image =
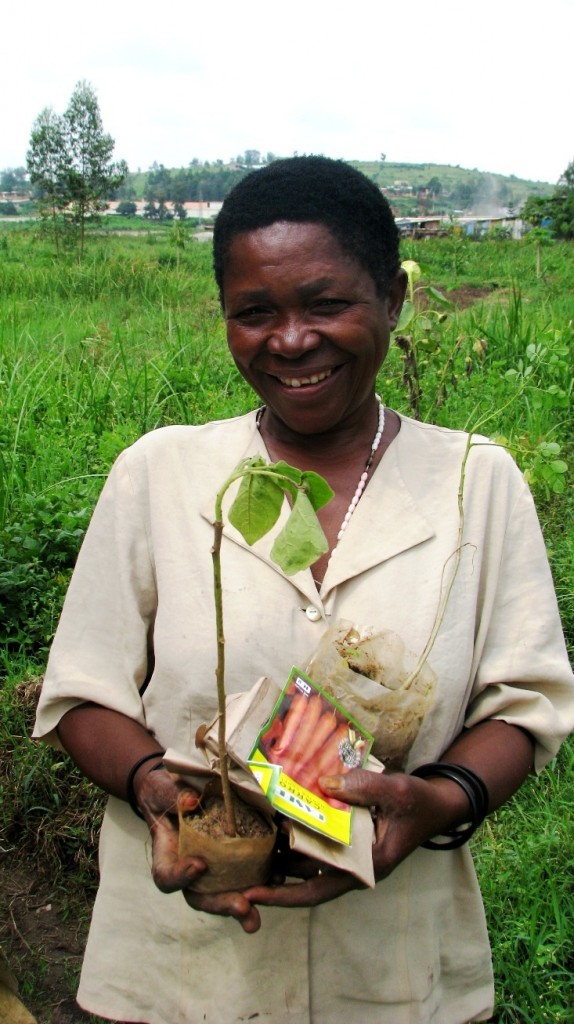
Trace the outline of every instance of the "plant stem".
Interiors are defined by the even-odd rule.
[[[487,422],[514,402],[524,391],[525,385],[523,381],[518,390],[500,409],[485,414],[468,434],[464,453],[461,465],[457,497],[459,516],[459,521],[456,547],[443,566],[443,575],[450,559],[454,557],[454,567],[447,587],[439,603],[433,625],[425,647],[414,669],[405,680],[404,688],[409,689],[417,678],[428,659],[443,621],[446,609],[456,578],[462,557],[464,524],[464,487],[467,461],[473,446],[493,443],[476,438],[476,432],[482,429]]]
[[[220,556],[223,525],[221,514],[221,502],[219,501],[219,517],[214,524],[214,543],[212,549],[217,647],[217,658],[216,677],[219,713],[218,728],[219,764],[221,776],[222,790],[225,812],[225,822],[224,829],[227,835],[233,836],[237,834],[236,823],[229,778],[225,741],[226,735],[226,707],[224,678],[225,668],[225,641],[223,625],[222,589],[221,576],[221,560]]]
[[[226,701],[225,678],[225,642],[223,620],[223,593],[221,573],[221,547],[223,532],[223,499],[229,487],[237,480],[247,476],[271,477],[275,485],[280,486],[284,493],[291,494],[295,491],[305,491],[305,487],[296,483],[288,473],[283,473],[268,464],[263,464],[261,460],[245,459],[236,468],[217,493],[215,501],[214,516],[214,538],[212,553],[217,653],[216,677],[218,704],[218,755],[225,815],[224,831],[230,836],[237,836],[236,820],[229,774],[228,758],[226,748]]]
[[[464,524],[464,506],[463,502],[466,467],[467,462],[473,442],[473,435],[469,433],[461,466],[457,498],[459,515],[459,521],[456,547],[454,553],[454,567],[447,587],[442,596],[428,640],[417,664],[404,683],[404,688],[408,690],[420,673],[430,654],[441,626],[459,568],[462,556]],[[451,555],[443,568],[443,573],[450,559]]]
[[[230,485],[246,473],[245,464],[241,464],[225,482],[217,494],[215,503],[214,540],[212,551],[216,634],[217,652],[216,679],[218,705],[218,752],[225,817],[224,832],[231,837],[237,836],[237,826],[229,775],[229,767],[226,749],[226,701],[225,678],[225,642],[223,618],[223,594],[221,572],[221,546],[223,531],[223,512],[222,508],[223,498]]]

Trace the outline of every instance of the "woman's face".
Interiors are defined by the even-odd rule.
[[[398,274],[385,300],[378,297],[374,281],[356,260],[344,253],[334,235],[322,224],[280,222],[234,237],[224,269],[223,298],[229,348],[238,368],[274,417],[296,434],[321,433],[358,422],[371,410],[376,375],[387,353],[391,331],[395,328],[404,295],[404,274]]]

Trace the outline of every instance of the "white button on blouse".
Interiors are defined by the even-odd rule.
[[[322,616],[320,610],[314,606],[311,605],[306,608],[305,612],[307,617],[310,621],[315,622],[320,620]]]

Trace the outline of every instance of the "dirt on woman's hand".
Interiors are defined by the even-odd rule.
[[[152,842],[152,875],[155,883],[160,890],[167,893],[186,889],[193,880],[206,870],[206,863],[199,858],[179,855],[179,836],[177,802],[181,792],[185,789],[189,801],[199,804],[199,795],[180,779],[177,775],[163,769],[149,771],[139,782],[137,792],[137,803],[150,830]]]
[[[149,772],[141,781],[137,794],[138,804],[150,829],[152,841],[152,873],[155,884],[163,892],[168,893],[181,890],[188,905],[195,910],[227,917],[235,917],[245,932],[252,933],[260,929],[261,922],[259,913],[243,894],[231,892],[209,895],[194,893],[189,888],[190,884],[207,869],[206,863],[200,858],[179,854],[178,799],[184,789],[189,811],[199,803],[199,794],[194,791],[175,774],[163,769]]]

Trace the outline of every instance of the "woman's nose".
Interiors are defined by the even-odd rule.
[[[275,325],[267,343],[268,350],[275,354],[288,358],[294,359],[315,348],[320,344],[320,336],[301,318],[293,318],[286,319]]]

